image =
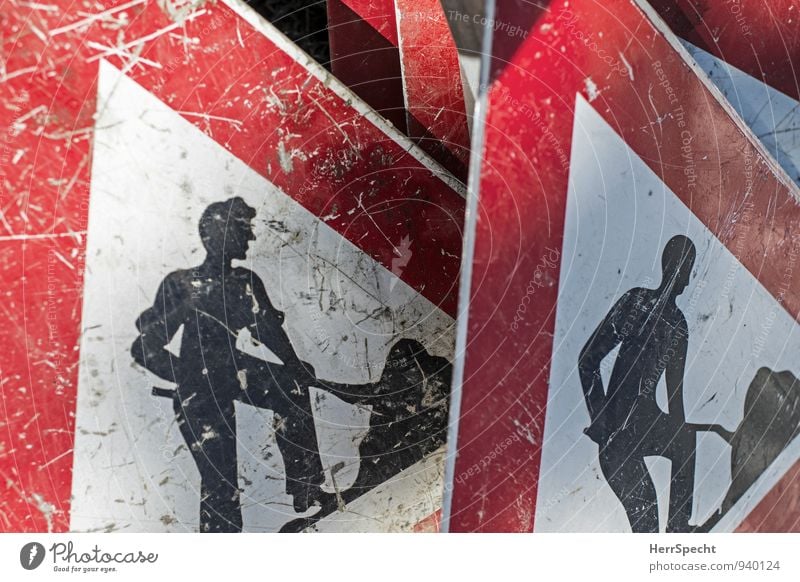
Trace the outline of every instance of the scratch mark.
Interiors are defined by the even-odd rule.
[[[39,472],[40,471],[64,457],[72,453],[73,449],[70,448],[38,467]]]
[[[15,234],[3,236],[0,236],[0,242],[7,241],[29,240],[38,239],[45,239],[65,237],[72,237],[79,238],[87,233],[87,231],[69,231],[71,232],[57,233],[31,234]]]
[[[117,47],[116,50],[126,50],[146,43],[172,31],[182,27],[184,23],[174,23],[170,25],[155,31],[149,34],[129,42]],[[207,10],[203,9],[187,17],[185,21],[191,21],[207,13]],[[87,59],[86,62],[92,62],[108,56],[102,52]]]
[[[17,77],[28,73],[32,73],[38,70],[38,66],[34,65],[34,66],[18,69],[10,73],[5,74],[0,78],[0,82],[5,82],[12,79]]]
[[[206,113],[198,112],[182,111],[178,111],[178,113],[185,116],[194,117],[199,117],[207,121],[212,120],[228,122],[233,124],[237,126],[237,127],[241,127],[243,121],[221,116],[211,115]]]
[[[99,13],[94,14],[82,20],[49,31],[49,35],[52,37],[86,26],[98,20],[103,19],[116,13],[138,5],[145,4],[147,0],[133,0],[129,2],[115,7]]]
[[[356,146],[350,139],[349,135],[344,131],[326,109],[309,93],[308,96],[311,100],[323,113],[333,124],[336,129],[341,133],[345,140],[351,147],[357,155],[359,159],[363,159],[360,152]]]

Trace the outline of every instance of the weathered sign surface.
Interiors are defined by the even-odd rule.
[[[693,62],[680,43],[646,4],[624,0],[602,3],[574,0],[532,10],[519,2],[499,3],[494,17],[493,72],[484,131],[467,328],[456,353],[465,353],[459,392],[458,456],[448,484],[452,497],[446,520],[449,531],[731,531],[762,506],[800,456],[798,367],[800,295],[796,275],[800,219],[797,188]],[[761,529],[785,530],[797,525],[797,508],[783,505],[793,518],[762,522]],[[525,26],[526,34],[511,39],[516,26]]]
[[[445,12],[439,0],[334,0],[328,3],[329,29],[332,51],[331,70],[359,95],[462,181],[466,182],[470,140],[468,125],[468,112],[465,101],[462,72],[457,48],[450,30]]]
[[[5,433],[0,468],[11,493],[3,499],[4,530],[238,531],[361,530],[412,530],[439,508],[463,209],[457,181],[241,2],[147,2],[134,0],[103,7],[31,4],[2,14],[8,58],[3,73],[4,124],[2,273],[7,295],[7,322],[1,335]]]
[[[466,111],[462,74],[456,45],[447,22],[446,14],[439,0],[395,0],[397,11],[398,39],[403,75],[403,86],[408,118],[409,135],[418,140],[423,148],[466,182],[470,140],[467,117],[472,113]]]

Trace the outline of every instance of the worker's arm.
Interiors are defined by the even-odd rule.
[[[616,303],[593,333],[581,351],[579,358],[578,370],[586,405],[593,423],[597,420],[605,404],[606,397],[600,370],[601,361],[623,340],[620,333],[621,323],[631,306],[629,291]]]
[[[300,361],[283,326],[284,318],[284,313],[275,308],[269,298],[262,282],[258,276],[254,274],[250,278],[253,295],[255,320],[253,324],[249,326],[252,337],[264,345],[278,357],[285,366],[295,368],[306,368],[310,367]],[[307,370],[312,376],[314,370]]]
[[[688,346],[688,326],[685,319],[681,318],[681,322],[671,340],[670,345],[665,354],[667,358],[665,377],[668,399],[668,411],[671,417],[680,422],[685,422],[685,415],[683,393],[683,387]]]
[[[171,382],[176,382],[176,369],[180,363],[180,359],[165,348],[184,321],[184,317],[187,307],[182,292],[173,275],[169,275],[162,283],[157,292],[153,306],[144,311],[135,322],[140,333],[131,346],[131,353],[135,362],[161,378]]]

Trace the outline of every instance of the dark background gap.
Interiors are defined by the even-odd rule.
[[[251,0],[247,3],[293,41],[303,50],[330,71],[330,55],[327,26],[327,12],[325,0]]]

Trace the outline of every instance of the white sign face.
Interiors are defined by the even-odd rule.
[[[200,475],[178,428],[170,399],[152,395],[152,386],[172,387],[133,361],[131,347],[138,335],[137,318],[156,301],[156,292],[167,275],[202,264],[205,252],[197,226],[208,205],[238,196],[257,212],[247,258],[236,263],[261,278],[272,305],[285,315],[284,327],[299,358],[313,365],[317,378],[346,385],[363,385],[380,379],[390,348],[402,338],[421,342],[430,355],[452,359],[452,319],[217,143],[104,61],[100,69],[97,128],[94,148],[75,450],[71,530],[195,531],[199,528]],[[238,482],[244,531],[275,531],[301,515],[313,515],[314,507],[299,515],[285,489],[284,462],[275,441],[273,411],[236,402]],[[433,454],[319,523],[319,530],[406,530],[438,509],[441,498],[441,454]],[[354,483],[360,467],[359,446],[370,428],[370,408],[346,403],[330,393],[311,387],[314,421],[325,478],[322,490],[328,493],[344,492]],[[281,362],[267,348],[254,346],[245,331],[231,339],[237,349],[263,360]],[[180,352],[180,333],[168,345],[173,353]]]
[[[687,426],[713,424],[733,433],[742,423],[748,394],[760,369],[799,376],[800,328],[763,286],[630,149],[584,99],[578,95],[573,133],[571,164],[556,323],[535,523],[535,531],[631,532],[633,520],[609,481],[615,472],[628,470],[635,454],[601,466],[598,444],[583,431],[591,424],[578,367],[582,351],[616,305],[634,289],[655,294],[662,283],[662,258],[670,240],[677,236],[688,237],[696,252],[686,286],[674,300],[688,327],[682,400]],[[786,447],[755,482],[748,481],[747,491],[731,497],[735,446],[719,432],[698,429],[690,438],[695,452],[693,477],[689,492],[692,526],[712,520],[716,530],[732,530],[778,477],[797,459],[797,441]],[[652,442],[638,461],[652,481],[657,511],[657,528],[663,532],[667,525],[672,462],[656,450],[664,443]],[[632,313],[619,313],[611,320],[618,340],[615,348],[604,356],[598,368],[606,391],[625,383],[612,378],[619,353],[636,331],[626,324],[625,317],[640,318]],[[666,373],[659,374],[653,398],[662,415],[669,416]],[[643,354],[629,373],[647,375],[648,358]],[[644,430],[639,442],[658,437]],[[730,199],[742,201],[747,184],[741,184],[742,192]],[[720,507],[724,508],[721,520],[711,518]],[[683,463],[691,464],[691,456],[684,454]],[[644,340],[645,351],[654,348]]]
[[[800,104],[792,98],[720,59],[682,39],[681,42],[698,64],[767,149],[789,175],[794,182],[800,185]]]

